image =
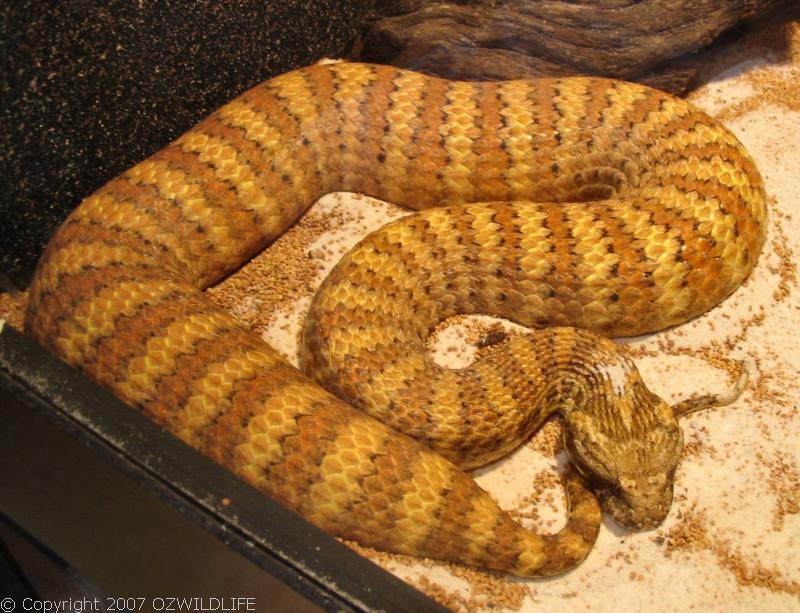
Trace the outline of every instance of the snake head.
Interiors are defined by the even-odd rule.
[[[572,411],[566,416],[565,445],[573,464],[584,476],[600,500],[602,506],[617,523],[631,530],[648,530],[657,527],[666,518],[672,502],[674,473],[683,447],[683,435],[676,419],[667,404],[654,397],[660,404],[655,411],[662,419],[643,428],[637,427],[636,420],[627,425],[619,422],[601,426],[599,420],[579,410]],[[614,433],[604,428],[616,428]]]
[[[720,393],[694,396],[670,406],[646,388],[634,366],[630,364],[611,377],[604,394],[594,396],[593,402],[584,397],[585,407],[575,406],[566,411],[565,446],[574,465],[584,476],[600,500],[602,506],[617,523],[632,530],[647,530],[655,528],[666,518],[672,502],[674,475],[683,447],[683,435],[677,419],[691,413],[727,405],[739,398],[746,386],[753,364],[743,361],[737,382],[732,389]],[[615,374],[615,370],[606,368],[605,373]]]

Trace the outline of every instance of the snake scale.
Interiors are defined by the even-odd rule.
[[[375,548],[448,560],[522,576],[553,575],[574,567],[589,553],[602,515],[592,487],[616,521],[635,529],[651,528],[664,518],[671,502],[673,473],[683,444],[677,416],[723,401],[715,396],[670,407],[647,390],[628,356],[605,336],[640,334],[672,326],[706,311],[731,293],[751,272],[764,240],[766,211],[762,181],[750,157],[731,133],[690,104],[644,86],[586,77],[488,83],[451,82],[390,67],[337,62],[289,72],[248,90],[168,146],[102,187],[76,208],[48,244],[31,285],[25,328],[36,340],[186,442],[325,530]],[[338,264],[314,299],[303,335],[304,375],[202,293],[283,233],[318,197],[335,190],[359,192],[420,210],[368,236]],[[567,450],[579,472],[567,476],[568,520],[556,534],[540,534],[518,525],[462,470],[489,462],[520,444],[554,412],[563,416]],[[426,338],[442,319],[462,313],[488,313],[542,330],[528,336],[500,339],[470,368],[442,369],[427,355]]]

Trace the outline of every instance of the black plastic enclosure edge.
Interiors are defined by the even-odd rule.
[[[447,609],[355,552],[157,426],[76,370],[48,353],[34,341],[0,320],[0,385],[22,402],[44,414],[138,482],[209,531],[218,539],[267,572],[320,607],[332,611],[443,612]],[[213,493],[225,492],[224,497]]]

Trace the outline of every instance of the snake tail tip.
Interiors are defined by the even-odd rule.
[[[715,394],[709,394],[691,397],[677,403],[673,407],[673,412],[676,417],[681,417],[704,410],[726,406],[731,404],[738,400],[746,388],[750,380],[755,368],[754,361],[747,359],[739,360],[740,368],[740,372],[737,380],[733,387],[725,391]]]

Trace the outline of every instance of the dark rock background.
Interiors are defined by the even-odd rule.
[[[10,0],[0,3],[0,268],[0,290],[25,285],[46,242],[64,217],[86,196],[119,173],[165,145],[204,116],[245,89],[273,75],[347,51],[363,16],[373,3],[363,0],[270,1],[264,0]]]
[[[746,32],[772,29],[787,21],[800,18],[800,0],[388,0],[384,0],[379,13],[367,21],[353,52],[364,61],[387,63],[451,79],[489,80],[589,74],[640,82],[681,96],[691,88],[712,54],[723,53]]]

